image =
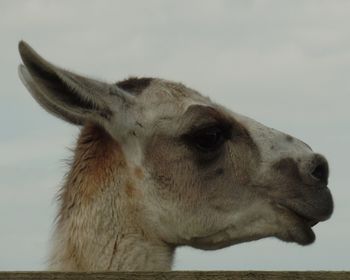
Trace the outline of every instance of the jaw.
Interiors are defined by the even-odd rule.
[[[309,245],[315,241],[315,234],[312,229],[313,226],[322,221],[329,219],[333,211],[333,200],[328,188],[324,188],[305,194],[302,199],[288,199],[280,200],[274,204],[274,210],[279,217],[281,224],[281,228],[286,228],[285,232],[275,236],[283,240],[289,242],[295,242],[301,245]]]
[[[312,244],[315,240],[315,234],[312,228],[318,221],[314,219],[307,218],[288,208],[278,204],[272,204],[270,210],[272,211],[265,211],[264,215],[258,215],[251,219],[245,216],[244,220],[234,223],[234,225],[230,225],[219,231],[203,236],[193,237],[184,244],[200,249],[207,250],[214,250],[223,248],[245,242],[253,241],[268,237],[275,237],[286,242],[294,242],[300,245],[307,245]]]
[[[316,237],[312,227],[317,224],[321,220],[307,216],[300,211],[280,204],[276,204],[276,209],[279,213],[280,218],[281,222],[281,228],[286,229],[277,234],[276,237],[284,241],[289,242],[294,242],[300,245],[308,245],[314,242]]]
[[[233,234],[235,227],[231,227],[210,235],[201,237],[195,237],[188,241],[186,245],[188,245],[198,249],[207,250],[215,250],[220,249],[241,243],[246,242],[257,240],[269,236],[269,235],[264,236],[262,235],[256,234],[248,236],[240,236]]]
[[[286,242],[294,242],[300,245],[307,245],[312,244],[315,240],[315,234],[311,226],[308,221],[307,221],[295,214],[295,217],[292,217],[287,223],[284,228],[282,228],[280,232],[278,232],[275,236],[279,239]]]
[[[278,232],[264,232],[252,234],[245,236],[241,234],[237,235],[232,233],[233,228],[229,228],[221,231],[214,234],[202,237],[195,237],[188,241],[185,245],[188,245],[198,249],[207,250],[215,250],[220,249],[231,246],[237,244],[245,242],[253,241],[269,237],[275,237],[283,241],[288,242],[294,242],[300,245],[308,245],[313,243],[315,239],[315,235],[311,227],[304,223],[300,222],[298,223],[290,224],[289,227],[282,231]]]
[[[244,214],[236,215],[232,217],[231,222],[220,229],[209,234],[191,238],[187,243],[185,244],[199,249],[210,250],[214,250],[223,248],[245,242],[253,241],[268,237],[277,236],[281,226],[279,223],[274,211],[266,205],[258,205],[261,207],[251,207],[251,209]],[[262,210],[258,213],[253,209],[258,209]]]
[[[306,225],[298,225],[298,226],[290,228],[290,229],[283,233],[277,234],[276,237],[283,241],[288,242],[294,242],[299,244],[300,245],[308,245],[312,244],[315,240],[315,234],[312,229],[312,228]]]

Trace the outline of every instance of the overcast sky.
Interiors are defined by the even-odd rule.
[[[73,147],[78,129],[46,113],[33,99],[18,79],[17,66],[20,62],[17,46],[19,40],[24,39],[46,58],[65,68],[109,81],[117,81],[132,75],[156,76],[182,82],[235,111],[249,116],[267,125],[286,132],[303,140],[328,158],[331,169],[330,187],[335,201],[335,212],[331,219],[314,227],[318,238],[313,245],[306,247],[284,243],[272,238],[239,245],[213,252],[183,248],[177,251],[174,269],[229,270],[251,269],[260,270],[350,270],[350,188],[348,180],[349,169],[350,117],[350,1],[251,1],[247,0],[237,1],[178,1],[151,0],[143,1],[51,1],[47,0],[31,1],[1,0],[0,5],[0,95],[0,270],[43,270],[55,211],[55,194],[67,169],[64,160],[70,157],[69,147]]]

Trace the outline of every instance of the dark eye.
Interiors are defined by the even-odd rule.
[[[191,140],[192,144],[196,146],[199,149],[203,151],[208,152],[216,150],[221,147],[224,142],[225,138],[225,132],[221,127],[217,126],[212,126],[214,127],[208,127],[200,130],[196,132],[192,135]]]

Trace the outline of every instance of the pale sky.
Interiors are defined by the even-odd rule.
[[[330,220],[314,227],[317,237],[315,244],[306,247],[285,243],[273,238],[242,244],[211,252],[182,248],[177,251],[174,270],[350,270],[350,190],[348,180],[350,129],[350,1],[292,1],[288,0],[262,1],[151,0],[145,1],[89,1],[85,0],[65,1],[39,0],[35,1],[1,0],[0,5],[0,70],[1,78],[0,127],[0,270],[44,270],[53,220],[55,215],[55,194],[67,169],[64,160],[70,157],[69,147],[73,147],[78,129],[48,114],[34,101],[17,77],[17,66],[20,62],[17,46],[19,40],[24,39],[46,58],[62,67],[109,81],[121,80],[131,75],[142,76],[154,76],[182,82],[234,111],[251,117],[271,127],[281,130],[301,139],[328,158],[331,170],[330,185],[335,203],[335,212]]]

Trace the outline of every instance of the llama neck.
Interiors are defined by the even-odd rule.
[[[119,235],[117,239],[114,242],[112,257],[108,265],[108,270],[121,271],[169,271],[171,267],[174,250],[173,249],[163,244],[155,243],[147,239],[141,234],[129,234],[125,235]]]
[[[71,169],[67,176],[66,183],[63,187],[59,196],[60,204],[60,210],[54,235],[54,245],[50,261],[52,270],[92,271],[101,270],[127,271],[146,270],[170,270],[173,256],[174,248],[163,242],[152,233],[152,229],[148,229],[142,214],[141,193],[135,186],[138,182],[132,179],[121,149],[117,142],[112,139],[103,129],[93,125],[87,125],[82,131],[79,139]],[[140,170],[133,174],[140,177]]]

